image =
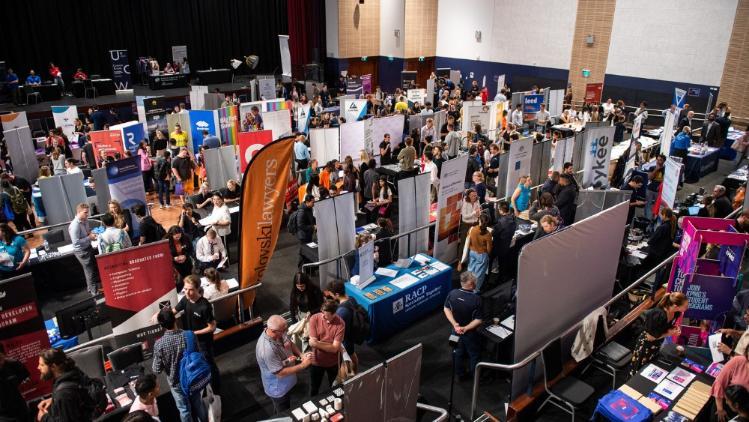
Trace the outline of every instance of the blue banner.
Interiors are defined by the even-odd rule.
[[[203,131],[206,130],[212,135],[217,135],[214,119],[214,112],[210,110],[189,110],[190,130],[192,138],[193,146],[193,150],[196,154],[203,142]]]
[[[523,114],[534,114],[534,119],[536,114],[540,109],[541,104],[544,102],[544,94],[535,94],[533,95],[525,95],[523,103]]]
[[[127,50],[110,50],[109,52],[113,70],[113,80],[116,90],[122,90],[131,89],[130,82],[131,82],[130,69]]]
[[[144,131],[143,125],[139,122],[132,122],[129,126],[122,127],[122,131],[124,144],[126,149],[131,151],[134,154],[136,154],[140,143],[143,140],[147,140],[147,137]]]
[[[117,200],[121,205],[123,209],[130,209],[134,206],[140,204],[146,206],[146,199],[145,192],[140,165],[140,157],[137,155],[106,164],[106,171],[111,199]],[[134,236],[139,236],[139,225],[137,219],[133,218],[133,226]]]
[[[676,105],[677,108],[683,108],[685,104],[687,91],[683,89],[675,87],[674,90],[674,97],[672,102]]]

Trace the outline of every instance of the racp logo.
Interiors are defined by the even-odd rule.
[[[594,160],[592,168],[593,174],[592,186],[595,188],[605,188],[607,185],[608,171],[606,159],[609,154],[610,148],[609,139],[606,135],[595,138],[591,144],[590,155]]]
[[[422,286],[406,294],[405,297],[406,303],[408,303],[416,301],[426,294],[427,286]]]
[[[205,121],[204,120],[200,120],[196,122],[196,127],[201,130],[206,130],[209,128],[209,124]]]
[[[403,298],[398,298],[400,299],[395,300],[392,305],[393,309],[393,314],[395,314],[403,310],[404,308],[404,302]]]

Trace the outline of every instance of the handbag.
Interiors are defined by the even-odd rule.
[[[208,384],[205,390],[205,395],[203,399],[205,406],[208,412],[208,422],[220,422],[222,413],[222,404],[221,397],[213,392],[212,388],[210,384]]]
[[[174,194],[179,196],[184,194],[183,182],[179,181],[175,183],[175,189]]]
[[[348,354],[348,352],[344,349],[339,360],[340,364],[338,369],[338,373],[335,380],[334,385],[341,385],[347,380],[352,378],[356,375],[351,358]]]
[[[386,216],[389,208],[389,204],[381,206],[380,206],[378,210],[378,214],[383,217]]]

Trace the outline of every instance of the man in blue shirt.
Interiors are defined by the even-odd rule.
[[[310,160],[310,155],[309,148],[305,145],[304,141],[305,137],[301,134],[296,137],[296,141],[294,145],[295,160],[297,164],[297,170],[302,170],[307,168]]]
[[[29,74],[26,79],[26,83],[25,84],[29,86],[37,86],[41,85],[41,78],[37,75],[36,75],[34,70],[32,69],[31,69]]]
[[[14,72],[12,68],[8,68],[7,75],[5,81],[8,92],[13,99],[13,103],[18,106],[20,102],[19,99],[19,80],[18,76]]]
[[[218,137],[214,136],[216,135],[211,135],[209,131],[207,130],[203,130],[203,145],[204,147],[209,149],[214,148],[212,149],[218,148],[221,146],[221,142]]]
[[[459,341],[454,354],[456,372],[461,380],[468,378],[473,374],[479,359],[481,350],[480,343],[480,337],[477,330],[482,325],[481,306],[481,297],[474,292],[476,284],[476,277],[471,271],[466,271],[460,276],[461,288],[452,290],[448,295],[444,305],[444,314],[452,326],[452,333],[459,336]],[[463,371],[463,357],[468,354],[470,365],[468,373]]]

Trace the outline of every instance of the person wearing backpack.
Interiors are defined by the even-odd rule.
[[[160,206],[161,209],[170,207],[170,181],[172,173],[171,168],[171,162],[170,153],[168,150],[164,150],[162,155],[158,158],[154,168],[154,177],[156,181],[156,185]]]
[[[362,334],[361,331],[365,330],[369,331],[368,326],[364,327],[357,319],[356,315],[358,308],[361,308],[353,297],[349,297],[346,293],[343,280],[332,280],[328,285],[325,291],[325,296],[330,299],[335,300],[339,305],[335,313],[344,321],[345,325],[343,344],[344,348],[351,358],[354,372],[356,373],[358,368],[358,357],[355,352],[355,345]],[[365,315],[368,323],[368,316],[364,310]],[[370,334],[366,332],[366,338]],[[363,343],[360,340],[359,344]]]
[[[166,237],[166,230],[150,216],[146,214],[146,210],[145,206],[141,204],[137,204],[132,209],[132,210],[139,222],[140,237],[139,240],[138,245],[142,245],[155,242],[161,240]]]
[[[152,369],[154,373],[166,372],[167,377],[171,392],[180,415],[180,422],[191,422],[195,419],[204,422],[208,422],[208,414],[200,393],[196,392],[188,396],[183,392],[180,381],[181,371],[181,363],[187,347],[187,337],[182,330],[176,327],[176,318],[172,308],[164,307],[157,315],[157,319],[160,325],[166,330],[161,338],[157,339],[154,345]],[[193,339],[192,350],[198,348],[194,336],[189,336]]]
[[[13,222],[14,222],[17,231],[20,232],[27,230],[32,229],[28,214],[29,209],[29,205],[22,191],[16,187],[12,185],[8,178],[4,178],[0,184],[3,193],[7,194],[10,200],[10,206],[14,214]]]
[[[294,221],[289,223],[289,231],[295,234],[300,243],[298,266],[299,269],[307,260],[302,253],[302,245],[312,242],[314,234],[316,221],[313,213],[313,209],[315,200],[314,196],[308,194],[304,197],[304,201],[297,211],[296,211],[289,217]]]
[[[104,231],[98,235],[98,249],[100,254],[104,254],[118,251],[132,246],[132,243],[125,230],[115,227],[115,218],[111,213],[106,213],[100,218],[105,227]]]
[[[99,379],[93,379],[86,376],[62,350],[53,348],[44,350],[40,355],[38,369],[42,380],[53,381],[52,396],[41,401],[38,405],[38,422],[66,422],[89,421],[103,414],[107,404],[106,389],[103,382]]]

